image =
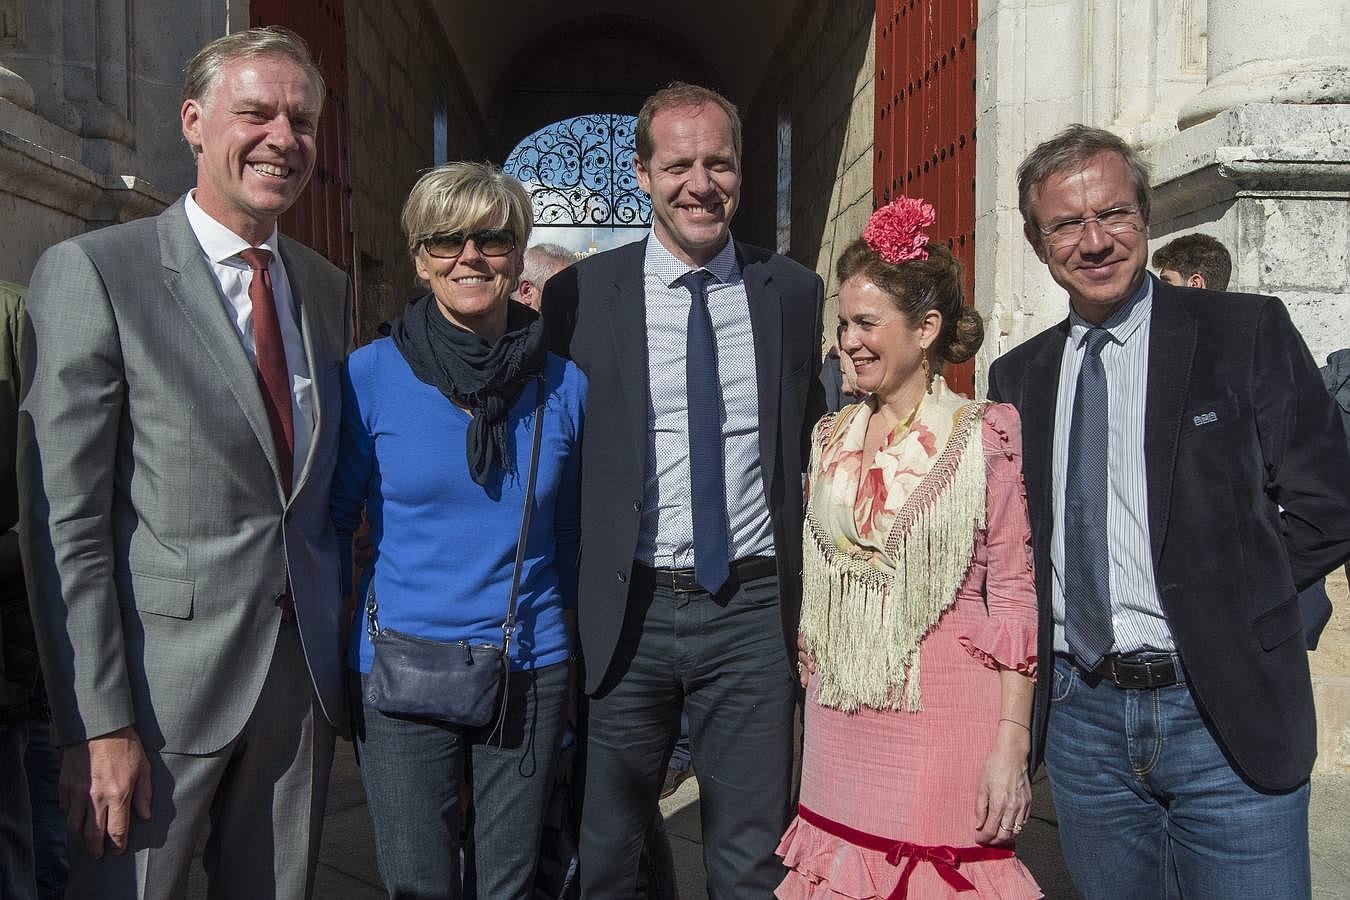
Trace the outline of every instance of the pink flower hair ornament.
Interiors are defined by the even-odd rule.
[[[870,249],[888,263],[895,264],[911,260],[926,260],[928,256],[926,245],[930,238],[922,229],[935,223],[935,210],[931,204],[922,199],[899,196],[873,213],[861,236]]]

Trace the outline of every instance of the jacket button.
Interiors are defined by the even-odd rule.
[[[616,571],[617,580],[621,583],[626,583],[627,577],[622,571]]]
[[[642,505],[641,500],[633,500],[633,507],[635,511],[641,511]]]

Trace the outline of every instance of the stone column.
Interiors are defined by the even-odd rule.
[[[1257,103],[1342,104],[1350,100],[1350,3],[1324,0],[1208,0],[1208,86],[1181,108],[1178,124],[1183,129],[1240,105]]]

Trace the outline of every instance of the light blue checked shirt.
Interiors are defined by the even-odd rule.
[[[1176,647],[1158,593],[1152,559],[1149,528],[1144,431],[1153,282],[1146,273],[1139,289],[1127,304],[1103,324],[1111,334],[1101,353],[1108,386],[1108,537],[1110,552],[1110,587],[1115,653],[1129,653],[1141,650],[1171,651]],[[1090,323],[1070,310],[1070,329],[1061,363],[1053,442],[1052,608],[1055,651],[1069,653],[1064,633],[1065,610],[1063,513],[1069,437],[1075,393]]]
[[[690,481],[686,363],[687,327],[691,298],[688,288],[679,280],[694,269],[675,257],[652,232],[645,243],[644,282],[649,381],[647,469],[642,520],[635,556],[639,562],[659,567],[692,568],[694,564]],[[707,300],[717,347],[717,364],[722,394],[722,425],[731,560],[774,554],[772,524],[763,486],[759,452],[758,386],[748,298],[731,238],[704,268],[713,276],[707,287]]]

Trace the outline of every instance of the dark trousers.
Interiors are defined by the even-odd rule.
[[[501,735],[492,735],[496,722],[473,730],[386,716],[366,704],[354,705],[355,731],[362,777],[374,830],[378,868],[390,898],[414,900],[451,900],[466,893],[484,900],[527,900],[531,897],[542,829],[568,709],[569,664],[561,663],[531,671],[511,672],[505,722]],[[460,784],[467,771],[474,813],[473,842],[476,887],[464,893],[460,868]]]
[[[710,900],[770,897],[786,873],[774,852],[789,819],[795,687],[782,636],[776,577],[726,585],[718,597],[634,582],[618,651],[603,685],[589,701],[586,772],[580,848],[583,897],[589,900],[628,900],[639,895],[639,858],[653,820],[682,706],[688,713],[693,764],[699,778],[704,858]]]

